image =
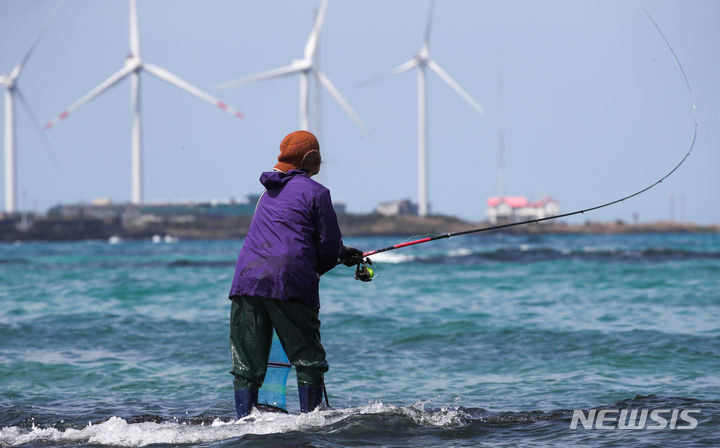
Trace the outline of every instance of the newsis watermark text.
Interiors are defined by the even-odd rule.
[[[692,414],[700,414],[700,409],[593,409],[586,411],[574,409],[570,426],[572,430],[578,429],[578,423],[585,429],[616,430],[659,430],[668,428],[672,430],[688,430],[696,428],[698,421]]]

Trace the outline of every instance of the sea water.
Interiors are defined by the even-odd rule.
[[[496,233],[452,238],[380,254],[373,258],[377,276],[370,284],[353,280],[353,269],[340,266],[321,278],[322,336],[331,368],[325,379],[331,407],[300,416],[293,371],[288,386],[288,415],[256,412],[236,422],[230,371],[228,293],[241,240],[159,242],[137,241],[0,244],[0,445],[5,446],[339,446],[435,447],[440,446],[720,446],[720,234],[552,235],[513,235]],[[571,427],[574,411],[611,410],[694,410],[695,429],[679,419],[676,427],[629,429]],[[368,251],[402,241],[405,237],[346,238],[345,243]]]

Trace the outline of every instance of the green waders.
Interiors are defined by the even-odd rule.
[[[298,386],[317,388],[322,387],[324,374],[329,368],[325,358],[325,351],[321,343],[320,330],[319,310],[298,302],[246,296],[236,296],[232,298],[230,335],[231,345],[233,383],[235,391],[242,390],[257,391],[262,384],[267,370],[267,363],[272,341],[272,332],[274,328],[290,362],[296,369]]]

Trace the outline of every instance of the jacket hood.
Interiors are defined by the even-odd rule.
[[[271,189],[283,187],[288,182],[294,177],[298,175],[307,175],[304,171],[298,169],[294,169],[287,172],[277,171],[263,172],[260,177],[260,181],[263,186],[267,189]]]

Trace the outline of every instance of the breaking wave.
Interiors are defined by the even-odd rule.
[[[271,434],[275,443],[280,438],[293,441],[300,447],[305,442],[324,440],[341,444],[345,441],[381,439],[392,446],[426,431],[437,438],[441,434],[452,435],[505,437],[508,431],[516,436],[523,431],[544,432],[551,438],[566,431],[573,411],[565,409],[550,411],[490,411],[480,408],[465,408],[461,407],[430,409],[425,401],[407,407],[387,405],[377,401],[366,406],[335,410],[320,410],[307,414],[290,414],[253,412],[242,420],[225,420],[219,417],[168,419],[154,415],[143,415],[125,418],[112,417],[103,421],[76,426],[62,422],[41,427],[26,421],[17,425],[0,429],[0,446],[39,445],[92,445],[134,447],[149,445],[204,444],[235,439],[252,442]],[[616,408],[703,408],[704,422],[708,422],[720,415],[720,403],[685,398],[659,397],[650,395],[627,399],[605,407]]]
[[[32,423],[0,428],[0,446],[37,445],[72,445],[83,444],[134,447],[156,444],[189,444],[204,443],[255,435],[298,433],[333,432],[358,426],[369,426],[379,428],[389,425],[441,427],[463,425],[468,416],[460,409],[424,411],[421,406],[398,407],[375,403],[368,406],[338,410],[320,410],[307,414],[292,415],[277,413],[264,413],[255,411],[241,420],[224,420],[220,418],[168,419],[153,415],[144,415],[126,418],[113,417],[101,422],[89,423],[83,427],[69,427],[64,423],[39,427]]]

